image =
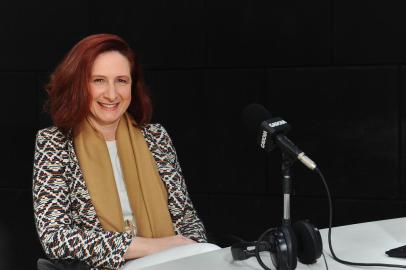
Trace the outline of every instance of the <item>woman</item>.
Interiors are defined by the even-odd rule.
[[[141,70],[136,57],[126,42],[116,35],[100,34],[87,37],[74,46],[54,72],[47,87],[49,98],[48,108],[55,126],[41,130],[37,133],[34,162],[33,197],[36,226],[40,240],[47,255],[52,259],[80,260],[97,269],[118,269],[129,259],[137,258],[173,247],[198,242],[206,242],[204,226],[198,217],[189,197],[173,145],[165,129],[160,124],[148,124],[152,110]]]

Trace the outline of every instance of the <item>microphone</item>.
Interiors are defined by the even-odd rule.
[[[312,160],[291,141],[285,136],[290,129],[290,125],[284,120],[279,117],[272,117],[269,111],[259,104],[250,104],[243,110],[242,119],[250,132],[255,133],[257,137],[257,141],[261,148],[268,152],[273,150],[278,147],[294,158],[296,158],[302,162],[305,166],[312,170],[315,170],[317,166]]]

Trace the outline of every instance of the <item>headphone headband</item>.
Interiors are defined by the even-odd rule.
[[[231,246],[231,250],[232,256],[234,260],[244,260],[249,258],[255,256],[255,251],[258,247],[258,252],[267,251],[271,251],[271,247],[270,247],[269,243],[268,243],[264,241],[258,242],[259,241],[255,241],[251,242],[240,242],[236,243]]]

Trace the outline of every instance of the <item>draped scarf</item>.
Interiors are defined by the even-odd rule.
[[[116,132],[116,145],[129,201],[136,223],[138,236],[154,238],[175,235],[173,225],[168,208],[168,196],[166,188],[159,175],[156,163],[150,151],[143,135],[130,115],[126,113],[120,119]],[[125,232],[125,223],[108,150],[104,137],[91,124],[87,118],[82,124],[80,129],[74,138],[74,144],[80,167],[98,218],[104,230],[118,232]]]

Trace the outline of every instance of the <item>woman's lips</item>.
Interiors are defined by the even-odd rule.
[[[98,102],[98,103],[102,109],[107,110],[114,110],[118,107],[119,103],[106,103]]]

